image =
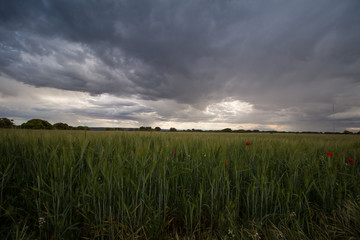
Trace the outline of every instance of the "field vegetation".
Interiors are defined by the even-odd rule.
[[[346,135],[267,133],[217,133],[81,131],[2,129],[0,135],[0,239],[258,239],[360,239],[360,135]]]

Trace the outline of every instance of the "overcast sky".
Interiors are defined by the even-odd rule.
[[[42,118],[52,123],[65,122],[74,126],[138,127],[145,126],[185,129],[219,129],[223,128],[298,131],[360,131],[360,0],[354,0],[245,0],[71,0],[2,0],[0,6],[0,117],[13,118],[18,125],[32,118]]]

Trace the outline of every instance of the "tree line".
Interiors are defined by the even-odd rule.
[[[11,128],[34,129],[47,129],[70,130],[90,130],[90,128],[86,126],[80,126],[74,127],[69,125],[65,123],[59,122],[52,125],[48,121],[40,119],[32,119],[18,126],[14,124],[12,119],[4,118],[0,118],[0,128]],[[217,132],[240,133],[256,133],[260,132],[265,133],[296,133],[319,134],[353,134],[353,132],[346,130],[342,132],[327,132],[305,131],[301,132],[281,131],[269,130],[271,131],[250,130],[238,129],[240,130],[232,130],[231,128],[227,128],[220,130],[206,130],[196,129],[178,130],[172,126],[170,129],[165,131],[178,132],[176,131],[189,132]],[[104,130],[124,130],[147,131],[164,131],[159,127],[154,128],[147,126],[140,126],[142,127],[129,129],[123,128],[107,128]],[[356,133],[360,135],[360,131]],[[99,128],[102,130],[104,128]]]
[[[0,128],[12,128],[33,129],[49,129],[70,130],[89,130],[89,127],[85,126],[76,126],[78,127],[69,126],[68,124],[59,122],[52,125],[52,124],[45,120],[39,119],[32,119],[18,126],[14,124],[13,120],[12,119],[4,118],[0,118]]]

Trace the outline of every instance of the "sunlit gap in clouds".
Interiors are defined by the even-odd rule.
[[[236,116],[240,114],[248,114],[252,112],[253,110],[253,105],[249,103],[240,101],[238,100],[233,100],[232,98],[228,98],[218,103],[214,103],[207,106],[205,112],[206,113],[216,116],[217,117],[213,120],[220,120],[226,118],[230,116]]]

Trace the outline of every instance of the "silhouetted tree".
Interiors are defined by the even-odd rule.
[[[177,131],[177,129],[172,127],[171,129],[170,127],[170,131]]]
[[[14,121],[7,118],[0,118],[0,128],[11,128],[15,127],[14,123],[11,121]]]
[[[141,131],[152,131],[152,128],[150,127],[146,127],[142,126],[138,129]]]
[[[224,132],[232,132],[232,129],[230,128],[226,128],[220,131]]]
[[[21,128],[32,129],[52,129],[52,126],[48,121],[40,119],[32,119],[27,122],[22,124],[21,123]]]
[[[159,127],[155,127],[155,129],[153,130],[157,131],[161,131],[161,128]]]
[[[64,130],[68,130],[72,129],[72,127],[65,123],[64,123],[58,122],[60,123],[56,123],[52,126],[56,129]]]
[[[79,126],[75,128],[77,129],[75,130],[89,130],[89,127],[85,126]]]

